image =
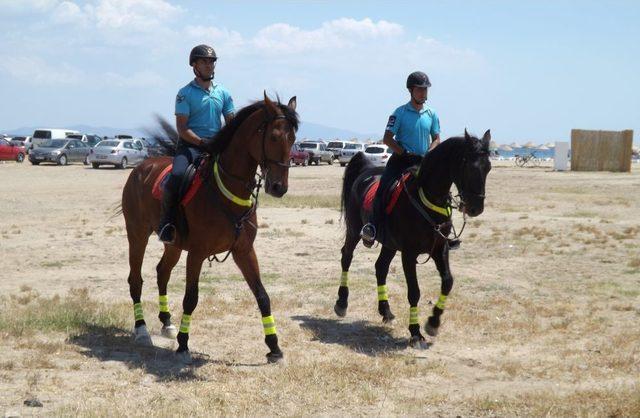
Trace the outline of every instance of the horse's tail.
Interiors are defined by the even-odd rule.
[[[149,132],[151,137],[159,146],[159,153],[162,155],[171,156],[175,156],[177,143],[179,138],[179,134],[174,128],[172,124],[156,113],[155,118],[159,126]]]
[[[347,208],[347,204],[354,184],[359,175],[366,169],[370,167],[371,163],[362,152],[358,152],[349,162],[345,170],[343,180],[343,186],[341,196],[341,216],[346,219],[345,215]]]

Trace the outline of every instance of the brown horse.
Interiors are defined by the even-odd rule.
[[[267,360],[274,363],[283,357],[276,334],[275,321],[271,313],[269,297],[261,282],[258,263],[253,244],[256,234],[256,203],[251,197],[257,195],[262,178],[265,182],[265,191],[272,196],[281,197],[287,192],[289,157],[299,123],[294,96],[286,105],[272,102],[265,93],[264,99],[240,110],[234,119],[220,131],[207,146],[202,169],[203,184],[186,206],[181,207],[182,226],[173,245],[165,245],[163,255],[156,268],[159,294],[159,318],[163,324],[162,335],[178,339],[179,346],[177,352],[178,359],[187,364],[191,362],[188,344],[191,316],[198,302],[198,282],[203,261],[212,255],[229,250],[255,297],[261,313],[266,343],[270,350]],[[123,190],[122,207],[128,237],[130,273],[128,281],[134,306],[135,327],[133,333],[136,342],[146,345],[152,344],[144,319],[141,302],[142,279],[141,268],[148,239],[160,221],[160,202],[153,197],[152,190],[157,178],[171,162],[171,158],[160,157],[146,160],[132,171]],[[179,331],[171,323],[167,295],[167,286],[171,272],[181,256],[182,251],[187,251],[186,270],[186,287],[183,303],[183,314]],[[255,178],[258,165],[262,172],[257,188]]]

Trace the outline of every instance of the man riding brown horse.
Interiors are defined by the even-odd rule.
[[[176,234],[175,220],[178,201],[178,191],[184,179],[185,173],[189,165],[195,163],[201,155],[203,146],[221,129],[221,115],[227,125],[234,116],[235,111],[232,97],[222,85],[213,83],[216,63],[218,58],[213,48],[207,45],[198,45],[192,49],[189,58],[189,63],[196,77],[188,84],[179,90],[175,102],[176,125],[179,138],[171,174],[165,186],[162,204],[163,215],[157,230],[160,240],[171,245],[174,241]]]

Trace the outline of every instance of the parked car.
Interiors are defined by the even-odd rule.
[[[299,147],[309,153],[309,164],[314,163],[317,165],[322,161],[326,162],[331,165],[333,162],[333,154],[331,151],[327,151],[325,143],[313,142],[303,142],[299,144]]]
[[[364,152],[365,156],[376,166],[386,166],[388,160],[392,154],[390,149],[386,145],[380,144],[375,145],[371,145],[366,148]]]
[[[98,143],[91,151],[88,157],[88,161],[94,169],[98,169],[102,165],[113,165],[117,168],[123,169],[131,165],[135,165],[141,162],[149,156],[144,148],[141,140],[114,140],[104,140]]]
[[[57,139],[63,139],[67,137],[67,135],[74,134],[79,134],[79,132],[75,130],[67,129],[40,128],[35,130],[32,136],[31,146],[29,150],[34,149],[40,146],[44,143],[50,140]]]
[[[26,153],[24,146],[17,145],[15,142],[9,141],[5,139],[0,139],[0,160],[8,160],[20,162],[23,162],[25,157]]]
[[[348,142],[346,141],[332,141],[327,144],[327,150],[332,152],[334,156],[334,159],[338,159],[342,150],[344,147]]]
[[[88,165],[87,157],[92,149],[81,141],[76,139],[54,139],[46,142],[31,151],[29,155],[29,161],[34,165],[38,165],[43,162],[52,162],[61,165],[66,165],[70,162],[82,162]]]
[[[309,152],[299,147],[299,143],[295,143],[292,147],[290,153],[290,166],[294,165],[300,165],[307,166],[310,160],[310,156]]]
[[[358,143],[346,143],[340,154],[338,158],[339,162],[342,167],[346,166],[354,155],[359,152],[364,151],[365,147],[364,144]]]
[[[103,139],[99,136],[94,134],[71,134],[66,136],[68,137],[66,138],[76,139],[80,140],[86,144],[90,147],[94,147],[97,143],[101,141]]]

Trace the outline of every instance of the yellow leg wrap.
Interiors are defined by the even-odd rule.
[[[436,304],[436,308],[437,307],[440,309],[444,310],[447,297],[446,295],[440,294],[439,298]]]
[[[144,318],[142,304],[143,303],[135,303],[134,306],[134,316],[136,321],[145,319]]]
[[[340,286],[347,287],[348,287],[348,273],[347,271],[343,271],[341,277],[341,279]]]
[[[159,295],[159,311],[162,312],[169,312],[168,296],[166,295]]]
[[[388,301],[387,287],[386,285],[382,285],[377,287],[378,301]]]
[[[410,325],[419,324],[419,321],[418,316],[419,312],[418,307],[410,307],[410,318],[409,323]]]
[[[273,316],[274,315],[271,315],[266,317],[262,317],[262,322],[264,330],[265,335],[271,335],[276,334],[276,329],[275,320]]]
[[[182,333],[189,333],[191,320],[191,315],[183,314],[181,322],[179,331]]]

